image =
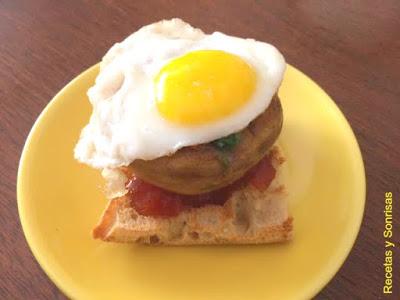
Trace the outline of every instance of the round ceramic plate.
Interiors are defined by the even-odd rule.
[[[35,123],[24,148],[20,163],[17,188],[19,212],[24,232],[34,255],[47,274],[66,295],[75,299],[254,299],[305,299],[311,297],[321,290],[336,273],[346,258],[356,238],[362,220],[365,198],[365,177],[362,159],[356,139],[347,121],[329,96],[311,80],[289,65],[279,92],[284,112],[284,127],[278,142],[287,158],[284,174],[290,195],[289,208],[294,218],[294,239],[290,242],[279,244],[255,246],[152,247],[129,244],[108,243],[92,239],[91,230],[98,221],[107,202],[102,191],[102,180],[99,172],[76,162],[73,158],[73,149],[82,128],[88,121],[91,111],[86,95],[87,90],[94,82],[99,67],[94,66],[69,83],[49,104]]]

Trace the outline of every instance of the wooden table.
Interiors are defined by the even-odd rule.
[[[231,34],[270,42],[282,51],[288,62],[299,68],[320,84],[331,96],[347,117],[357,136],[365,160],[368,189],[365,215],[360,234],[350,255],[336,276],[318,295],[317,299],[374,299],[382,297],[384,251],[382,234],[383,226],[384,192],[393,191],[395,200],[395,228],[400,229],[400,204],[399,200],[400,164],[400,1],[306,1],[168,1],[164,0],[128,1],[89,1],[20,1],[0,1],[0,159],[0,299],[61,299],[65,298],[47,277],[33,258],[22,233],[18,217],[15,190],[18,162],[25,139],[35,119],[55,93],[80,72],[99,61],[109,47],[143,25],[165,18],[177,16],[208,32],[217,30]],[[395,259],[397,281],[395,289],[400,290],[400,250]]]

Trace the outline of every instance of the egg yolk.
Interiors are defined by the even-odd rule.
[[[201,50],[191,52],[172,60],[163,67],[155,78],[155,89],[156,105],[159,112],[164,118],[172,122],[184,125],[196,125],[203,124],[221,119],[237,111],[250,100],[256,85],[256,74],[250,65],[237,56],[220,50]]]

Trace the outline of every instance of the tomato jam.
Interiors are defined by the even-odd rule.
[[[139,214],[147,216],[160,217],[171,217],[176,216],[184,210],[194,207],[199,207],[212,204],[217,205],[223,205],[235,191],[244,186],[250,184],[259,190],[266,190],[276,175],[276,171],[272,165],[268,154],[255,166],[251,169],[241,178],[235,182],[227,186],[217,190],[206,193],[195,195],[183,195],[168,191],[146,182],[137,177],[132,176],[126,185],[132,205]]]

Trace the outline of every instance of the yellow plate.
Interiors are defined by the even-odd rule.
[[[362,159],[356,139],[349,125],[340,111],[328,95],[311,80],[295,68],[289,66],[279,93],[284,109],[284,127],[279,142],[287,157],[285,176],[290,193],[290,210],[294,218],[294,241],[283,244],[259,246],[181,247],[151,247],[123,244],[104,243],[91,238],[90,232],[107,204],[102,192],[102,182],[99,172],[74,162],[73,149],[81,129],[88,120],[91,109],[86,97],[86,91],[93,83],[99,67],[94,66],[76,78],[56,95],[42,113],[33,127],[25,145],[20,163],[17,188],[19,213],[25,235],[33,253],[42,267],[59,288],[74,299],[231,299],[304,299],[312,297],[334,276],[347,256],[356,238],[362,220],[365,198],[365,177]]]

